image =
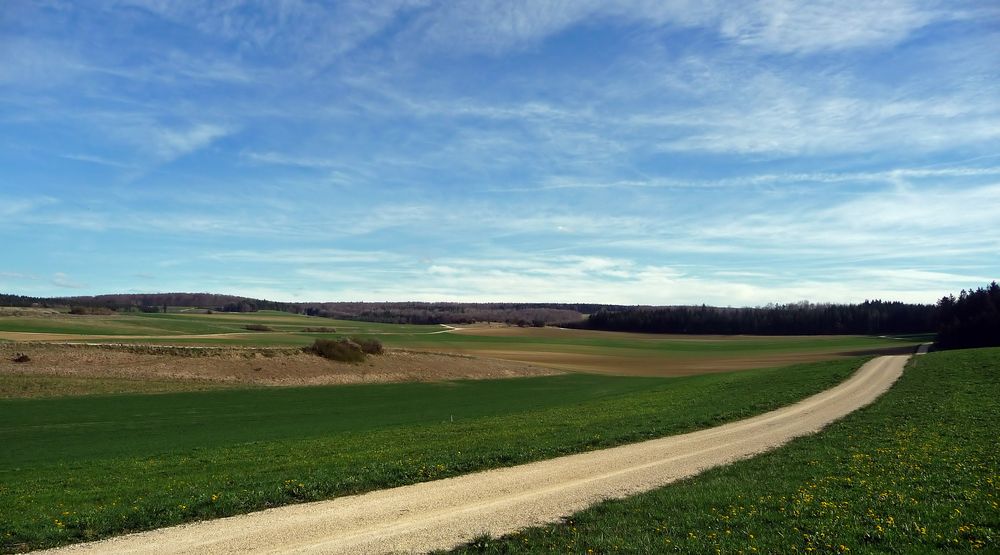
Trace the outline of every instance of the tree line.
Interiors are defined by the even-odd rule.
[[[936,344],[942,348],[961,348],[995,346],[1000,346],[1000,286],[994,281],[988,286],[968,291],[962,290],[957,298],[953,295],[943,297],[938,303],[939,318],[940,324]]]
[[[196,307],[224,312],[255,312],[259,310],[286,310],[289,305],[285,303],[237,296],[206,293],[153,293],[151,294],[112,294],[92,296],[52,297],[45,298],[0,294],[0,306],[29,307],[33,306],[48,307],[68,306],[91,310],[102,309],[117,312],[139,311],[144,312],[159,312],[169,306]]]
[[[874,300],[856,304],[816,304],[807,302],[747,308],[728,308],[705,306],[630,307],[622,309],[610,308],[602,309],[591,315],[586,321],[567,325],[573,327],[600,330],[642,332],[648,333],[782,335],[922,333],[935,330],[937,308],[933,305],[912,304]]]
[[[329,303],[307,303],[293,307],[293,311],[304,314],[331,318],[401,324],[469,324],[477,322],[498,322],[522,326],[541,326],[569,321],[578,321],[584,318],[584,310],[595,310],[603,305],[543,303],[438,303],[416,302],[333,302]]]

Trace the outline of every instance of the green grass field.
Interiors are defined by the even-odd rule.
[[[130,393],[160,393],[224,389],[233,388],[235,385],[217,382],[171,379],[138,379],[81,377],[42,375],[28,371],[14,374],[0,373],[0,398],[77,396],[82,395],[104,395]]]
[[[0,401],[0,519],[0,547],[7,552],[56,545],[194,520],[241,513],[272,506],[383,488],[673,434],[746,417],[784,405],[841,381],[863,362],[860,358],[780,368],[669,379],[612,377],[580,374],[508,380],[302,388],[281,388],[144,395],[94,396]]]
[[[606,502],[583,512],[558,525],[531,529],[502,539],[481,538],[457,553],[609,553],[616,552],[747,553],[927,553],[949,551],[1000,552],[1000,453],[997,428],[1000,417],[1000,348],[935,353],[915,359],[892,390],[871,406],[847,417],[819,434],[797,440],[774,452],[715,470],[686,481],[625,500]]]

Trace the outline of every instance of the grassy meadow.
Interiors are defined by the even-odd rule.
[[[611,553],[616,552],[751,553],[933,553],[953,551],[1000,552],[1000,452],[996,425],[1000,420],[1000,348],[934,353],[913,359],[900,381],[882,398],[816,435],[798,439],[779,450],[707,472],[694,478],[632,498],[599,504],[557,525],[530,529],[501,539],[481,538],[456,553]]]
[[[210,391],[151,395],[122,395],[0,400],[0,517],[0,551],[11,552],[75,542],[200,519],[243,513],[268,507],[389,487],[684,432],[746,417],[787,404],[841,382],[865,360],[856,358],[787,367],[666,379],[577,374],[504,380]]]

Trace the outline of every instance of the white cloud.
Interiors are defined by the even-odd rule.
[[[157,127],[150,130],[152,135],[148,137],[152,142],[151,146],[161,160],[172,160],[203,148],[232,132],[224,126],[203,123],[181,128]]]
[[[66,159],[113,167],[127,169],[135,169],[134,165],[124,163],[98,156],[83,154],[65,154],[60,156]]]
[[[60,201],[56,199],[48,196],[38,196],[36,197],[0,197],[0,216],[7,218],[6,222],[0,221],[0,225],[14,222],[17,218],[24,217],[30,213],[34,212],[39,208],[56,204]]]
[[[933,151],[964,145],[978,145],[1000,139],[1000,102],[982,99],[978,90],[960,91],[944,97],[901,100],[885,98],[886,94],[898,95],[901,91],[859,91],[849,94],[820,91],[817,83],[806,86],[772,75],[761,75],[751,80],[738,98],[731,96],[709,106],[680,111],[665,122],[654,118],[647,122],[652,126],[684,127],[689,130],[677,138],[660,142],[664,151],[781,155],[823,155],[906,149]],[[642,117],[635,119],[637,124],[643,124]]]
[[[715,1],[656,1],[640,0],[620,2],[577,1],[497,1],[475,0],[444,3],[423,13],[410,31],[420,38],[410,40],[450,51],[498,53],[528,48],[575,25],[611,19],[624,24],[658,27],[667,25],[712,28],[723,37],[744,46],[780,53],[810,53],[827,50],[890,46],[903,40],[913,32],[933,22],[958,17],[954,9],[925,7],[923,2],[890,0],[873,3],[850,3],[829,0],[804,3],[787,0],[762,0],[738,3]]]
[[[951,17],[945,9],[937,10],[921,9],[921,3],[898,0],[871,2],[848,2],[827,0],[804,2],[789,0],[765,0],[742,4],[742,9],[724,10],[719,25],[722,35],[741,44],[771,51],[790,53],[810,53],[825,50],[837,50],[874,46],[890,46],[901,41],[913,32],[937,19],[947,19]]]
[[[235,42],[254,55],[266,54],[280,57],[285,63],[321,65],[351,51],[391,23],[398,14],[422,2],[389,0],[377,2],[348,1],[333,3],[319,3],[299,1],[242,3],[236,2],[200,2],[129,0],[121,3],[138,5],[159,17],[177,24],[194,27],[206,37]]]
[[[225,262],[242,262],[280,264],[320,264],[318,265],[399,262],[406,259],[398,254],[376,251],[359,251],[339,249],[316,248],[314,249],[275,250],[244,250],[221,252],[205,255],[207,259]]]
[[[670,266],[638,264],[625,259],[605,259],[597,269],[589,267],[589,258],[531,256],[514,263],[504,259],[449,259],[422,269],[414,268],[391,271],[392,279],[362,270],[302,270],[296,274],[309,278],[308,282],[284,283],[285,287],[269,291],[269,298],[288,298],[287,290],[297,290],[296,297],[331,300],[413,300],[424,301],[595,302],[625,304],[712,304],[722,306],[749,306],[805,300],[817,302],[859,302],[866,299],[880,298],[916,302],[934,302],[942,291],[947,292],[959,284],[957,277],[945,275],[941,280],[924,279],[916,283],[902,279],[908,271],[897,272],[889,282],[867,273],[846,271],[839,275],[804,279],[789,276],[782,280],[766,279],[757,274],[706,276]],[[909,272],[926,278],[933,273]]]
[[[66,274],[61,272],[57,272],[52,277],[51,284],[59,288],[68,289],[84,289],[86,286],[75,281]]]

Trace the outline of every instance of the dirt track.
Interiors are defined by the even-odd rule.
[[[550,522],[608,498],[618,498],[653,489],[712,467],[745,458],[776,447],[795,437],[809,434],[875,400],[898,379],[909,356],[886,356],[872,360],[842,384],[790,406],[746,420],[682,435],[512,467],[326,501],[273,509],[247,515],[169,528],[65,548],[59,552],[94,553],[360,553],[415,552],[454,546],[485,532],[498,536],[528,526]]]

